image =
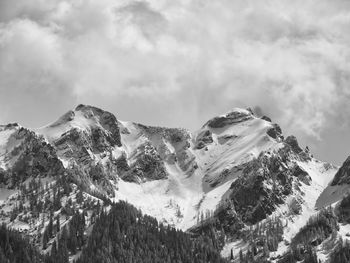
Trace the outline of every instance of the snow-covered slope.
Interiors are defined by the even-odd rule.
[[[339,169],[332,180],[319,197],[316,206],[320,208],[323,207],[330,205],[335,204],[350,193],[350,157],[347,158],[347,159]]]
[[[15,134],[19,129],[20,127],[16,124],[10,124],[8,125],[1,125],[0,128],[0,168],[6,169],[6,167],[11,160],[11,158],[9,154],[15,147],[21,143],[21,140],[16,138]]]
[[[277,156],[271,156],[271,163],[273,166],[266,165],[263,169],[268,169],[269,174],[265,177],[263,185],[267,188],[265,190],[259,185],[253,184],[258,188],[258,199],[253,200],[253,204],[245,203],[243,208],[261,202],[261,207],[270,212],[265,213],[262,217],[253,210],[253,217],[247,221],[252,222],[254,226],[276,218],[280,219],[285,226],[283,229],[282,242],[279,243],[277,251],[270,254],[270,258],[276,258],[283,255],[288,250],[290,241],[306,223],[309,218],[317,213],[319,208],[316,205],[319,196],[327,186],[332,179],[336,171],[336,167],[326,163],[324,163],[312,158],[306,160],[297,155],[292,154],[286,159],[278,159],[284,154],[280,151]],[[232,249],[237,255],[240,250],[247,250],[248,243],[233,238],[232,242],[227,242],[223,248],[222,255],[229,258]],[[244,187],[243,190],[249,192],[242,198],[248,198],[256,193],[248,187]],[[234,197],[236,191],[240,192],[239,187],[235,187],[232,194]],[[244,228],[249,229],[253,226],[249,224]],[[253,170],[253,173],[259,172],[260,168],[257,170]],[[236,204],[236,211],[241,207]],[[268,178],[273,178],[273,184]],[[245,180],[244,184],[250,181]],[[282,152],[286,149],[282,147]],[[276,206],[271,208],[271,204]],[[266,204],[270,205],[264,208]],[[266,219],[262,218],[266,215]],[[274,198],[277,201],[273,202]]]
[[[31,163],[38,163],[30,171],[29,177],[50,178],[50,182],[55,182],[55,176],[66,176],[75,185],[73,189],[81,188],[88,194],[113,200],[126,200],[148,214],[163,222],[194,233],[203,233],[207,224],[215,222],[215,230],[218,236],[224,236],[222,255],[229,256],[232,248],[237,254],[240,248],[247,248],[247,243],[243,242],[239,233],[259,223],[267,221],[274,217],[282,217],[286,225],[278,251],[273,253],[272,257],[283,254],[288,248],[287,244],[307,221],[310,216],[315,214],[321,208],[338,200],[348,189],[347,185],[335,186],[330,185],[337,170],[335,166],[314,159],[308,151],[301,149],[295,137],[290,136],[285,139],[279,126],[266,117],[259,118],[249,109],[234,109],[227,113],[210,119],[198,130],[192,133],[185,129],[154,127],[117,119],[112,113],[88,105],[80,105],[51,124],[32,131],[14,125],[0,126],[0,171],[13,171],[19,157],[27,156],[30,149],[42,154],[33,154]],[[28,152],[17,146],[31,140]],[[3,204],[10,198],[10,192],[3,191]],[[14,152],[14,148],[22,149],[25,154]],[[52,168],[41,170],[43,164]],[[3,188],[9,188],[5,181]]]
[[[125,167],[116,167],[118,178],[123,179],[115,182],[115,199],[125,199],[143,210],[159,219],[183,229],[187,229],[195,224],[202,213],[213,212],[232,183],[241,173],[242,165],[251,161],[264,151],[274,151],[283,146],[281,132],[277,125],[255,116],[250,110],[234,109],[229,113],[211,119],[199,130],[193,134],[183,129],[174,129],[146,126],[139,124],[119,120],[113,124],[120,133],[120,144],[112,144],[106,139],[102,139],[105,143],[101,152],[94,146],[93,131],[98,128],[103,138],[111,134],[109,128],[101,124],[101,116],[111,114],[89,106],[80,105],[74,110],[69,112],[52,124],[37,130],[37,132],[44,135],[47,140],[57,148],[59,157],[66,163],[83,160],[84,165],[100,162],[105,166],[111,158],[116,164],[118,159],[123,158]],[[86,147],[86,152],[78,155],[73,154],[81,147]],[[73,136],[66,136],[76,130]]]

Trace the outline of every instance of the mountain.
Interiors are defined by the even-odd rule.
[[[341,236],[346,239],[346,194],[349,188],[349,158],[341,168],[314,158],[307,147],[302,149],[294,136],[284,136],[280,127],[265,116],[257,117],[252,110],[235,108],[225,114],[217,116],[207,121],[201,128],[194,132],[179,128],[156,127],[120,120],[110,112],[89,105],[79,105],[51,124],[37,129],[30,129],[14,124],[0,126],[0,221],[29,237],[42,254],[49,255],[66,225],[69,230],[66,237],[71,262],[78,258],[93,240],[88,239],[100,217],[117,220],[102,214],[113,208],[112,202],[126,201],[148,215],[156,218],[160,224],[190,233],[193,239],[209,238],[210,247],[220,251],[222,256],[241,262],[284,262],[313,260],[315,256],[323,262],[330,259],[331,249],[325,246],[326,242],[337,241]],[[84,226],[78,231],[80,223]],[[111,231],[110,227],[102,231]]]
[[[327,205],[330,205],[339,201],[350,193],[350,187],[349,189],[350,181],[350,156],[349,156],[336,173],[333,179],[329,185],[327,186],[319,197],[316,206],[319,207],[323,207]]]

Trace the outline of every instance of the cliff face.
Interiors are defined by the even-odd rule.
[[[316,212],[316,201],[321,204],[318,209],[326,204],[318,201],[323,195],[330,200],[327,188],[348,184],[349,158],[335,176],[331,186],[327,186],[336,172],[336,167],[313,158],[308,150],[303,150],[294,136],[284,136],[280,127],[267,117],[259,118],[249,109],[235,109],[225,114],[212,118],[197,131],[192,133],[184,129],[156,127],[118,120],[112,113],[90,106],[80,105],[73,110],[68,112],[53,123],[40,129],[30,130],[13,124],[0,127],[0,183],[2,188],[19,195],[23,190],[24,185],[30,181],[32,185],[40,184],[31,181],[37,179],[49,182],[47,188],[42,189],[43,198],[51,199],[59,214],[70,211],[68,200],[82,200],[80,190],[87,200],[94,199],[109,201],[126,200],[148,214],[167,224],[198,234],[210,232],[220,238],[220,248],[224,248],[223,255],[232,248],[236,249],[235,244],[244,237],[247,229],[268,222],[273,218],[283,217],[286,224],[296,222],[300,226],[306,223],[308,217]],[[298,229],[283,226],[279,239],[289,242]],[[17,206],[9,196],[3,200],[5,209]],[[34,224],[29,222],[24,223],[33,237],[37,237]],[[8,212],[2,218],[4,222],[14,217]],[[27,215],[22,214],[10,223],[17,226],[19,218]],[[63,190],[51,189],[54,185]]]
[[[335,175],[333,180],[331,184],[332,186],[346,184],[350,184],[350,155],[342,165],[338,171]]]
[[[53,146],[46,142],[43,137],[25,128],[15,125],[6,125],[0,130],[0,134],[7,137],[5,145],[2,145],[3,152],[1,157],[2,161],[2,168],[0,180],[0,184],[6,185],[10,188],[15,188],[28,179],[32,178],[55,177],[56,175],[63,174],[65,169],[59,159]]]
[[[281,128],[267,117],[259,118],[249,109],[234,109],[226,114],[215,117],[206,122],[197,132],[191,133],[183,129],[156,127],[118,120],[113,114],[91,106],[80,105],[52,124],[38,130],[54,148],[67,169],[80,170],[77,181],[82,182],[85,186],[118,198],[126,199],[148,211],[160,210],[153,215],[186,229],[195,225],[201,215],[215,210],[228,200],[232,201],[236,213],[244,224],[254,224],[269,216],[291,196],[304,194],[299,188],[300,184],[310,186],[312,179],[308,173],[299,163],[306,164],[313,161],[308,152],[302,151],[294,135],[284,139]],[[159,198],[159,203],[145,202],[155,197]],[[182,217],[172,215],[172,209],[179,210],[174,213]]]

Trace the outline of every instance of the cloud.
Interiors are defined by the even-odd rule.
[[[34,110],[47,108],[53,101],[57,101],[57,112],[79,101],[103,106],[130,119],[166,125],[176,124],[192,128],[199,127],[207,118],[238,106],[259,106],[264,113],[280,123],[284,129],[303,137],[322,139],[322,134],[335,124],[340,129],[348,129],[350,125],[348,121],[350,110],[349,102],[350,58],[350,2],[346,0],[322,1],[310,0],[269,0],[263,1],[223,0],[216,1],[202,0],[161,1],[157,0],[140,1],[84,0],[71,2],[67,1],[41,0],[22,1],[0,0],[0,110],[7,112],[5,120],[24,114],[24,110],[13,110],[14,101],[19,101]],[[38,121],[53,119],[50,114],[44,115]]]

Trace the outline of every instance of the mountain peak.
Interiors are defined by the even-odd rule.
[[[245,109],[243,108],[235,107],[230,110],[231,111],[226,112],[225,116],[226,115],[241,114],[247,115],[251,115],[254,116],[253,110],[249,107]]]
[[[63,135],[70,131],[83,131],[89,133],[104,133],[117,139],[117,143],[115,144],[120,145],[119,139],[120,137],[118,123],[117,118],[113,114],[109,112],[93,106],[80,104],[74,109],[69,111],[63,115],[56,121],[42,128],[38,129],[38,133],[42,134],[50,141],[55,140],[59,138]]]
[[[100,114],[102,114],[107,111],[105,111],[97,107],[89,105],[81,104],[77,105],[74,111],[87,112],[92,112],[99,115]]]
[[[181,129],[148,126],[136,123],[119,121],[112,113],[93,106],[80,104],[53,123],[38,130],[21,129],[15,124],[0,126],[0,193],[5,186],[10,190],[29,181],[29,187],[20,187],[17,198],[0,199],[0,221],[4,218],[9,226],[24,226],[35,240],[40,237],[48,252],[53,238],[60,237],[62,233],[53,233],[48,237],[49,224],[40,220],[49,219],[53,211],[61,226],[69,222],[76,222],[72,208],[84,212],[82,219],[89,223],[84,230],[84,240],[89,240],[91,231],[86,231],[94,221],[92,216],[101,210],[99,199],[107,206],[111,201],[126,200],[148,214],[167,224],[200,235],[215,221],[214,234],[232,242],[223,244],[222,255],[227,256],[232,251],[240,251],[235,246],[246,238],[247,228],[251,226],[253,241],[261,252],[265,251],[268,243],[260,242],[262,234],[279,232],[278,237],[273,236],[274,252],[278,249],[277,240],[291,243],[298,234],[297,227],[290,228],[287,224],[305,225],[309,216],[316,212],[315,205],[320,208],[341,198],[350,181],[350,157],[335,178],[336,186],[327,186],[336,171],[334,167],[312,158],[307,150],[303,151],[294,136],[283,137],[281,128],[267,117],[256,114],[250,109],[235,108],[208,121],[204,127],[193,133]],[[29,198],[44,199],[46,204],[40,207],[39,216],[33,215],[32,209],[39,210]],[[41,186],[41,180],[48,182],[46,187]],[[250,244],[246,244],[248,251],[253,251]],[[273,221],[282,216],[284,221]],[[26,194],[25,201],[17,205]],[[270,226],[275,225],[279,228],[274,230]],[[33,195],[33,190],[42,196]],[[261,231],[266,221],[266,230]],[[26,224],[22,218],[29,218]]]
[[[215,117],[209,120],[204,126],[207,126],[211,128],[222,128],[228,125],[239,123],[244,121],[249,120],[254,118],[254,114],[250,108],[246,109],[238,108],[233,108],[233,109],[225,114]]]
[[[79,105],[74,108],[74,109],[67,112],[56,120],[56,121],[46,126],[51,128],[64,125],[71,125],[76,126],[76,125],[85,123],[85,125],[88,119],[90,124],[94,123],[98,123],[101,119],[112,119],[116,122],[116,117],[111,113],[90,105],[79,104]]]
[[[92,107],[90,105],[80,104],[76,106],[75,110],[78,111],[82,109],[88,107]]]

